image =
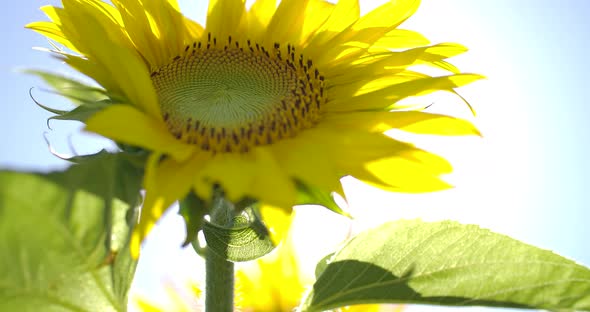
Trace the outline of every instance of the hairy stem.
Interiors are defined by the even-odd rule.
[[[222,256],[209,249],[206,253],[206,285],[205,308],[205,312],[233,312],[234,296],[234,267],[233,263],[228,261]],[[232,224],[234,215],[234,208],[232,204],[228,202],[222,197],[219,197],[214,200],[210,215],[212,223],[224,226],[229,226]]]

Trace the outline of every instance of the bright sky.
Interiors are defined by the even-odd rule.
[[[590,66],[587,60],[590,2],[583,0],[552,1],[548,0],[445,0],[424,0],[420,9],[402,28],[420,31],[434,42],[459,42],[470,48],[470,52],[451,61],[465,71],[485,74],[489,79],[459,90],[477,110],[476,122],[484,134],[484,139],[460,139],[423,140],[423,145],[448,157],[455,165],[455,173],[448,179],[456,185],[455,190],[427,195],[387,194],[351,181],[346,183],[351,209],[359,215],[354,229],[366,228],[387,219],[420,217],[428,220],[449,219],[478,224],[590,265],[590,252],[586,245],[590,230],[586,223],[590,218],[588,190],[590,170],[586,145],[590,138],[586,120],[589,115],[585,90]],[[40,80],[14,72],[19,68],[41,68],[68,73],[73,73],[44,53],[31,50],[31,46],[48,46],[44,38],[22,28],[26,23],[44,18],[38,10],[39,5],[59,3],[54,0],[24,0],[16,2],[1,13],[0,27],[4,44],[0,52],[0,84],[4,100],[4,113],[0,114],[0,168],[61,169],[67,164],[49,154],[43,136],[44,132],[58,151],[70,154],[68,135],[78,154],[96,151],[97,142],[75,133],[76,126],[53,122],[53,131],[46,129],[45,120],[50,115],[36,107],[28,96],[29,87],[41,85]],[[177,282],[201,276],[201,260],[178,247],[185,232],[178,217],[171,216],[154,232],[142,255],[134,291],[156,297],[160,290],[156,287],[163,279]],[[205,13],[204,1],[183,0],[181,6],[191,16],[203,22]],[[325,225],[342,220],[323,213],[320,222],[311,222],[305,229],[311,235],[323,233]],[[433,108],[444,111],[448,108],[462,116],[467,116],[467,109],[440,97]],[[38,90],[34,93],[46,103],[59,106],[63,100],[43,94]],[[365,10],[383,1],[361,1]],[[481,311],[485,309],[473,308],[465,311]],[[425,311],[423,306],[410,311]],[[341,222],[338,228],[344,232]]]

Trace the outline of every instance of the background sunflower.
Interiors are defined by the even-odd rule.
[[[401,209],[388,209],[389,217],[420,215],[428,214],[431,219],[451,218],[484,226],[575,259],[586,265],[590,265],[590,252],[579,248],[590,235],[590,229],[582,221],[590,219],[585,190],[590,172],[585,144],[590,138],[585,119],[588,114],[585,90],[585,78],[590,66],[585,60],[588,43],[582,40],[590,30],[590,23],[584,15],[590,7],[584,0],[571,0],[558,3],[549,1],[511,1],[427,0],[404,27],[420,31],[433,41],[454,41],[463,43],[473,52],[457,58],[456,63],[462,69],[486,74],[489,81],[461,90],[468,98],[477,98],[478,123],[485,137],[481,142],[470,142],[469,152],[459,151],[448,157],[455,162],[456,190],[438,194],[414,196],[386,195],[364,188],[365,195],[349,195],[351,206],[376,207],[367,212],[368,216],[358,221],[366,225],[374,221],[373,214],[385,218],[377,202],[395,202]],[[38,1],[27,0],[14,3],[3,11],[0,21],[3,37],[0,66],[4,111],[0,116],[0,143],[0,166],[43,169],[65,167],[65,163],[45,152],[46,144],[40,134],[47,131],[44,122],[49,115],[33,105],[27,94],[28,88],[42,84],[36,78],[13,73],[14,65],[31,68],[52,69],[46,55],[30,50],[30,45],[47,46],[43,38],[21,28],[28,22],[42,19]],[[135,286],[157,293],[160,289],[153,286],[161,275],[196,274],[195,259],[176,256],[182,252],[169,240],[182,241],[183,230],[178,228],[179,218],[168,218],[145,250]],[[56,124],[48,135],[54,148],[64,153],[70,153],[66,134],[75,132],[77,125]],[[74,134],[72,140],[77,153],[84,154],[98,150],[96,141],[90,145]],[[204,8],[194,8],[198,19],[204,16]],[[51,103],[51,97],[43,93],[44,102]],[[168,254],[170,258],[162,259],[157,254]],[[367,198],[375,199],[375,204],[367,204]],[[58,1],[45,1],[46,4],[58,5]],[[167,261],[170,266],[161,266],[162,261]],[[309,231],[320,229],[311,225]],[[414,310],[424,311],[423,306]]]

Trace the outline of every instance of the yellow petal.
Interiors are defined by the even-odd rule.
[[[482,135],[472,123],[466,120],[444,115],[429,113],[418,111],[395,111],[391,112],[356,112],[352,113],[332,114],[325,117],[324,122],[328,123],[337,128],[366,130],[372,132],[384,132],[391,129],[398,129],[409,132],[419,134],[442,135]]]
[[[315,18],[312,16],[305,16],[306,9],[310,0],[282,0],[279,5],[268,26],[266,34],[266,39],[264,42],[267,44],[271,44],[275,42],[282,43],[287,42],[293,44],[298,45],[300,41],[303,24],[306,18]]]
[[[292,210],[292,207],[276,207],[269,205],[264,204],[259,207],[259,209],[262,219],[266,226],[269,231],[270,238],[274,244],[278,246],[281,241],[286,237],[289,230],[292,222],[292,218],[291,214]]]
[[[186,46],[202,35],[203,28],[198,24],[192,21],[182,15],[176,0],[156,1],[122,0],[113,0],[114,4],[118,7],[124,20],[126,29],[138,50],[146,59],[153,69],[168,63],[172,59],[181,54]]]
[[[375,73],[372,80],[368,81],[360,80],[339,85],[334,85],[330,90],[330,92],[334,92],[339,95],[339,99],[343,100],[347,100],[374,92],[379,91],[394,85],[398,85],[403,83],[420,79],[427,79],[432,77],[424,74],[415,73],[405,70],[391,69],[389,72]],[[331,101],[326,105],[328,106],[332,105],[335,101]]]
[[[158,153],[152,153],[149,158],[146,165],[146,172],[144,180],[144,187],[146,193],[144,203],[142,207],[139,224],[135,228],[132,235],[131,248],[132,255],[136,260],[139,255],[140,246],[142,242],[168,207],[178,200],[185,197],[188,193],[193,185],[194,177],[203,164],[203,160],[202,155],[198,155],[184,162],[177,162],[171,158],[160,161],[162,154]]]
[[[368,163],[362,168],[350,168],[353,171],[352,176],[368,183],[389,191],[412,193],[418,193],[445,190],[452,186],[440,179],[440,175],[451,171],[450,165],[442,158],[430,153],[416,149],[414,150],[405,152],[390,158],[381,159]]]
[[[423,78],[396,84],[371,92],[350,98],[337,99],[329,103],[326,107],[329,112],[364,110],[386,110],[392,107],[397,101],[410,96],[419,96],[428,94],[437,91],[449,91],[459,87],[484,78],[483,76],[475,74],[457,74],[448,76]]]
[[[148,68],[127,37],[121,32],[121,28],[114,17],[105,16],[110,10],[106,14],[98,10],[88,2],[79,2],[75,0],[64,0],[64,10],[68,15],[61,16],[66,36],[71,39],[73,44],[90,59],[102,67],[112,81],[107,85],[118,85],[131,104],[135,105],[155,117],[160,115],[160,110],[155,91],[151,81]]]
[[[155,66],[161,65],[167,59],[162,50],[161,46],[158,42],[159,31],[152,19],[151,23],[142,4],[137,0],[113,0],[114,5],[119,9],[126,31],[137,49],[149,63]]]
[[[376,312],[385,311],[382,309],[382,305],[378,304],[360,304],[362,305],[357,305],[345,307],[340,309],[340,312]],[[395,309],[396,310],[391,309],[387,309],[387,311],[394,312],[401,312],[401,310]]]
[[[122,21],[119,11],[113,7],[101,1],[67,0],[62,0],[64,11],[68,14],[62,15],[60,11],[54,11],[55,15],[61,19],[64,32],[83,53],[87,53],[92,51],[92,42],[86,36],[90,30],[94,35],[104,35],[109,41],[113,41],[119,45],[130,45],[128,38],[122,29]],[[76,33],[80,37],[70,36],[70,34],[75,35]]]
[[[302,28],[300,36],[300,40],[303,45],[309,38],[313,38],[316,33],[322,25],[324,25],[331,15],[335,8],[334,4],[327,2],[323,0],[310,0],[307,5],[304,22]]]
[[[440,157],[417,148],[410,144],[401,142],[382,134],[343,128],[335,128],[328,124],[321,124],[319,127],[325,130],[316,132],[317,139],[323,141],[325,148],[333,153],[331,158],[341,171],[366,182],[390,191],[407,192],[419,192],[441,190],[450,186],[439,179],[440,175],[451,171],[450,163]]]
[[[86,126],[86,130],[94,132],[119,142],[145,148],[172,156],[179,161],[186,160],[193,152],[195,148],[191,145],[185,144],[173,137],[162,120],[153,118],[128,105],[113,105],[99,112],[87,120]]]
[[[329,19],[322,27],[319,31],[334,32],[339,32],[351,25],[359,19],[360,15],[360,11],[359,0],[339,0],[334,10]]]
[[[316,132],[316,136],[318,136],[318,140],[322,140],[324,145],[333,153],[332,158],[335,164],[339,167],[342,172],[349,172],[341,168],[345,168],[350,164],[363,164],[383,158],[391,157],[393,155],[397,155],[406,151],[415,149],[412,145],[395,140],[381,133],[374,133],[352,129],[335,128],[327,124],[322,126],[325,130]]]
[[[205,167],[199,174],[199,179],[206,181],[210,186],[214,183],[219,183],[225,191],[227,196],[232,202],[236,202],[246,196],[252,197],[262,202],[280,207],[290,207],[295,204],[296,193],[294,184],[284,171],[280,168],[272,154],[264,148],[259,147],[254,149],[249,153],[243,154],[219,154],[209,161]],[[202,185],[202,183],[197,181],[196,185]]]
[[[236,154],[219,154],[214,157],[202,170],[197,178],[208,183],[202,185],[198,182],[197,186],[201,185],[206,188],[210,189],[214,183],[219,183],[223,188],[228,199],[232,202],[237,202],[247,195],[251,195],[250,188],[254,183],[254,178],[256,174],[254,166],[254,159],[248,155]]]
[[[252,191],[255,198],[263,198],[263,203],[267,203],[273,205],[286,209],[290,209],[295,203],[296,199],[296,189],[294,184],[291,179],[283,169],[279,165],[273,154],[267,148],[261,147],[254,150],[257,161],[256,165],[257,169],[257,174],[255,184]]]
[[[363,16],[348,28],[320,45],[313,47],[318,52],[313,55],[315,63],[324,65],[334,61],[346,54],[353,54],[359,56],[365,53],[366,50],[359,48],[350,49],[348,43],[351,42],[362,42],[371,45],[400,24],[413,14],[418,7],[420,0],[391,0]]]
[[[207,18],[206,30],[212,34],[218,41],[225,42],[227,41],[229,36],[244,33],[248,22],[245,8],[245,4],[243,0],[210,0],[208,9]]]
[[[94,60],[90,60],[81,56],[71,55],[68,54],[63,56],[64,62],[66,63],[81,73],[91,78],[106,89],[113,99],[125,99],[126,97],[124,92],[120,85],[115,81],[113,80],[109,70]]]
[[[316,30],[316,35],[310,38],[309,49],[312,50],[323,44],[328,40],[332,38],[352,24],[360,17],[360,8],[358,0],[339,0],[328,19]]]
[[[256,0],[250,9],[248,13],[248,31],[254,41],[262,41],[266,32],[267,27],[276,9],[276,0]]]
[[[46,37],[59,43],[71,50],[76,51],[75,47],[71,43],[65,36],[59,27],[59,26],[54,23],[50,22],[34,22],[26,25],[25,27],[33,30],[45,36]]]
[[[158,47],[164,50],[165,55],[168,57],[168,61],[184,52],[185,47],[193,42],[197,38],[191,36],[191,31],[187,26],[188,19],[183,16],[176,0],[167,0],[163,1],[143,1],[147,14],[152,17],[160,35]],[[197,27],[192,30],[199,30],[195,22],[191,27]]]
[[[51,6],[44,6],[40,8],[51,20],[51,22],[43,22],[45,21],[31,23],[25,26],[25,27],[33,30],[38,32],[47,37],[63,45],[69,49],[73,51],[78,52],[74,46],[70,41],[64,34],[62,30],[62,23],[58,13],[59,10],[63,15],[63,9]]]
[[[386,34],[375,42],[372,46],[372,48],[393,49],[411,48],[428,45],[430,41],[421,34],[417,32],[408,30],[400,29],[393,29]]]
[[[188,38],[193,40],[197,38],[199,38],[203,35],[204,29],[200,24],[188,18],[185,18],[184,21],[187,32],[187,34]]]
[[[135,295],[132,299],[133,302],[136,307],[137,311],[146,312],[162,312],[166,311],[164,308],[160,307],[154,303],[153,303],[146,297]]]
[[[62,25],[62,21],[58,12],[62,12],[63,14],[63,8],[55,7],[47,5],[48,6],[43,6],[40,8],[45,14],[49,19],[57,25]]]
[[[338,170],[332,158],[332,153],[323,141],[325,137],[321,132],[323,128],[312,128],[298,134],[296,138],[283,140],[272,145],[272,151],[280,162],[280,164],[289,175],[298,179],[308,185],[316,187],[328,192],[338,191],[341,187],[340,183],[340,179],[344,174]]]
[[[368,28],[378,28],[380,27],[392,29],[399,25],[415,13],[419,6],[421,0],[390,0],[388,2],[373,10],[359,19],[352,27],[353,30],[356,30]]]
[[[393,76],[398,74],[398,71],[402,70],[410,66],[422,64],[441,67],[439,65],[442,60],[452,57],[467,51],[465,47],[461,45],[453,43],[443,43],[425,47],[420,47],[399,52],[391,51],[376,53],[369,56],[356,59],[354,64],[343,62],[330,68],[324,72],[328,75],[336,78],[331,80],[331,84],[342,85],[348,82],[355,82],[361,84],[367,79],[364,77],[380,77],[386,74]],[[451,69],[450,71],[455,73],[457,70],[446,66],[442,69]]]

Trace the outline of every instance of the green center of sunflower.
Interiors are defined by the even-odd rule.
[[[162,113],[170,131],[180,140],[200,146],[204,150],[219,152],[246,152],[253,146],[270,144],[284,138],[292,137],[302,130],[311,127],[318,121],[322,106],[326,101],[326,95],[324,91],[324,79],[313,65],[312,61],[297,53],[293,46],[282,47],[276,43],[271,50],[256,43],[233,41],[230,36],[226,43],[218,45],[217,40],[209,35],[207,42],[198,42],[186,47],[184,54],[176,57],[172,62],[153,71],[151,77],[158,95]]]

